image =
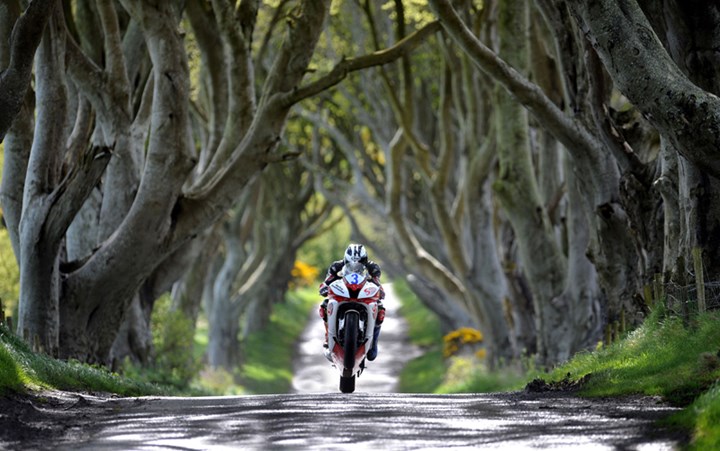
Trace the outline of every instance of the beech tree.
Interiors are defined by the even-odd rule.
[[[35,66],[36,118],[28,115],[11,135],[17,146],[5,146],[5,168],[28,168],[27,172],[5,170],[23,179],[4,185],[3,198],[16,201],[3,205],[9,228],[17,237],[21,276],[19,333],[37,348],[52,354],[109,364],[114,341],[140,287],[159,271],[179,277],[183,271],[166,267],[183,261],[184,249],[233,206],[240,191],[269,164],[295,157],[278,146],[291,106],[340,82],[349,72],[386,63],[415,48],[429,33],[423,33],[385,52],[337,62],[336,67],[303,83],[328,13],[329,1],[301,1],[296,3],[280,2],[276,20],[262,20],[263,30],[256,30],[261,12],[271,18],[275,10],[256,1],[177,2],[124,0],[118,3],[78,0],[71,9],[65,2],[56,2]],[[195,103],[191,90],[183,17],[187,17],[205,66],[202,72],[203,101]],[[266,30],[259,49],[253,46],[253,35]],[[256,63],[270,57],[273,64],[268,68]],[[271,55],[265,49],[277,45]]]
[[[0,5],[0,31],[2,38],[0,45],[0,95],[0,142],[2,142],[15,117],[19,113],[25,99],[32,75],[33,59],[54,4],[54,0],[32,0],[21,15],[21,5],[19,0],[9,0]]]
[[[659,275],[666,281],[685,275],[694,256],[701,255],[706,277],[718,277],[718,137],[718,7],[704,2],[592,1],[543,0],[510,2],[429,0],[430,8],[395,0],[392,15],[368,2],[338,4],[338,10],[366,21],[334,19],[343,26],[328,25],[330,1],[279,1],[275,7],[258,1],[32,1],[21,17],[18,0],[0,6],[3,41],[0,45],[0,133],[5,136],[4,174],[0,201],[22,275],[18,331],[39,350],[103,364],[125,354],[147,358],[147,324],[155,297],[175,284],[177,307],[197,316],[199,292],[218,288],[214,301],[230,302],[239,287],[245,287],[243,305],[266,306],[278,288],[249,282],[259,263],[284,274],[294,245],[286,239],[286,251],[267,254],[267,230],[225,235],[225,257],[241,251],[233,271],[222,272],[209,249],[220,249],[222,222],[250,227],[247,214],[255,210],[286,224],[301,207],[280,211],[275,201],[250,202],[254,195],[269,199],[279,192],[259,176],[267,167],[309,152],[301,161],[306,171],[322,169],[332,183],[294,174],[351,215],[355,203],[381,220],[393,245],[377,246],[399,273],[411,273],[417,290],[449,328],[468,322],[484,330],[492,361],[537,352],[541,364],[553,364],[600,339],[602,326],[620,322],[639,323],[647,310],[644,288]],[[313,144],[301,149],[283,138],[291,109],[303,101],[300,117],[316,126]],[[430,38],[429,51],[408,56]],[[204,261],[202,277],[189,268]],[[34,49],[34,90],[29,90]]]
[[[494,311],[505,309],[509,328],[518,326],[511,318],[534,317],[540,363],[552,364],[604,338],[600,329],[622,322],[638,324],[647,312],[646,287],[660,274],[667,283],[675,274],[687,272],[693,248],[702,252],[707,277],[717,274],[712,230],[715,223],[713,168],[704,151],[711,139],[691,145],[688,129],[662,131],[682,113],[678,105],[661,107],[651,100],[662,92],[680,102],[686,82],[692,83],[691,107],[681,114],[691,114],[703,132],[713,133],[712,111],[715,68],[712,62],[716,9],[713,5],[655,5],[650,2],[629,2],[627,9],[612,2],[535,1],[529,5],[438,1],[429,2],[453,45],[435,48],[449,68],[444,70],[406,57],[395,68],[382,69],[373,80],[363,79],[356,92],[343,91],[357,103],[355,128],[338,124],[337,116],[314,115],[347,158],[354,183],[344,188],[368,210],[388,215],[393,235],[416,274],[442,294],[429,303],[441,310],[447,298],[463,308],[491,338],[497,321],[490,321],[466,301],[473,278],[467,267],[487,268],[494,259],[503,263],[504,275],[476,279],[508,287],[502,292],[503,306],[489,302],[486,290],[479,305]],[[368,15],[368,29],[379,26],[380,32],[369,38],[357,30],[353,42],[379,42],[391,36],[401,40],[403,29],[420,26],[416,14],[411,20],[403,15],[403,1],[394,3],[395,31],[382,14]],[[489,213],[494,229],[478,220],[483,205],[477,196],[466,205],[471,192],[492,185],[491,202],[500,201],[501,209]],[[611,26],[613,15],[624,15],[623,33],[638,34],[595,41],[592,30]],[[495,251],[471,256],[467,250],[480,247],[484,233],[490,233]],[[490,96],[486,84],[498,83],[497,97],[487,109],[472,100]],[[515,330],[513,340],[522,343],[514,352],[533,351],[533,344]],[[483,160],[490,168],[480,176],[466,169]],[[383,150],[383,161],[366,157],[373,145]],[[422,75],[430,69],[441,83],[430,84]],[[680,138],[697,152],[673,149]],[[470,233],[461,206],[467,206],[474,230]],[[353,139],[364,126],[371,131],[371,138]],[[650,70],[659,84],[649,86],[645,73]],[[700,115],[695,99],[709,99]],[[373,103],[373,94],[382,88],[385,96]],[[455,188],[448,180],[462,180],[468,184]],[[454,63],[451,57],[456,48],[463,52]],[[385,202],[387,211],[374,207]]]
[[[607,302],[604,306],[608,321],[615,321],[626,315],[632,323],[643,317],[643,287],[657,274],[664,272],[667,281],[673,273],[686,271],[688,267],[677,262],[690,261],[690,253],[695,245],[703,250],[705,267],[711,278],[717,274],[715,252],[702,229],[714,223],[713,194],[705,197],[707,212],[696,209],[698,188],[703,185],[705,193],[713,193],[715,173],[710,157],[714,151],[715,97],[707,77],[711,72],[707,52],[716,30],[716,7],[711,5],[655,5],[650,2],[585,2],[537,1],[537,6],[554,38],[556,59],[562,66],[564,95],[562,104],[554,103],[546,92],[529,80],[521,65],[502,59],[479,39],[455,8],[444,0],[430,0],[445,30],[480,69],[497,81],[533,114],[535,120],[562,143],[570,157],[571,170],[583,175],[578,184],[583,204],[589,207],[584,214],[590,226],[591,238],[588,252],[598,273]],[[625,95],[633,107],[623,114],[618,113],[612,95],[615,89]],[[688,28],[699,30],[701,24],[705,34],[681,37]],[[543,356],[546,363],[553,363],[564,356],[554,353]],[[654,138],[658,134],[663,145],[659,159]],[[695,221],[702,216],[703,227]],[[677,179],[678,167],[684,175]]]

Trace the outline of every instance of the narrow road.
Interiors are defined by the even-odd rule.
[[[355,394],[339,394],[337,373],[322,355],[323,325],[317,316],[312,316],[297,361],[297,373],[291,394],[225,397],[179,398],[148,397],[112,399],[67,393],[49,393],[31,400],[0,398],[0,449],[77,450],[303,450],[307,449],[402,450],[474,449],[505,450],[553,449],[568,450],[676,450],[683,439],[655,426],[655,421],[675,411],[653,398],[585,399],[559,393],[523,393],[443,395],[395,394],[398,370],[419,351],[407,344],[404,323],[396,313],[399,307],[389,286],[386,304],[389,312],[381,336],[379,356],[358,379]]]
[[[384,284],[386,297],[383,303],[386,309],[386,318],[382,326],[379,342],[379,354],[375,361],[367,363],[367,368],[356,381],[356,392],[377,393],[396,393],[399,373],[407,362],[421,354],[420,349],[410,344],[407,335],[407,322],[399,315],[400,303],[391,284]],[[293,393],[339,393],[339,374],[323,355],[322,343],[324,338],[324,327],[316,309],[313,309],[299,344],[294,368]]]
[[[478,395],[422,395],[357,393],[353,394],[330,393],[198,398],[125,398],[109,400],[89,397],[36,403],[30,411],[18,413],[10,424],[0,411],[0,449],[121,450],[205,450],[209,449],[290,450],[318,449],[401,450],[473,449],[517,450],[530,449],[591,450],[674,450],[678,440],[666,431],[655,429],[652,423],[673,410],[649,398],[590,400],[561,395],[513,393]],[[24,434],[21,441],[14,441],[10,427],[33,428],[34,434]]]

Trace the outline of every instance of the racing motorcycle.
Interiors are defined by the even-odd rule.
[[[347,263],[339,275],[343,276],[329,285],[328,294],[327,316],[328,320],[328,347],[326,351],[326,357],[340,373],[340,391],[344,393],[352,393],[355,389],[355,378],[361,374],[365,367],[365,357],[372,347],[373,343],[373,333],[378,314],[378,303],[381,291],[379,285],[369,280],[365,267],[360,263]]]

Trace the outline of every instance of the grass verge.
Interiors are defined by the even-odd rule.
[[[98,368],[76,362],[66,362],[54,359],[45,355],[33,353],[24,341],[13,335],[4,324],[0,324],[0,396],[12,392],[23,392],[30,390],[53,389],[70,391],[114,393],[126,396],[157,395],[168,395],[172,394],[170,389],[121,377],[102,368]]]
[[[242,386],[249,392],[258,394],[279,393],[287,393],[291,387],[293,375],[293,358],[298,340],[306,325],[306,320],[311,309],[319,304],[319,298],[315,289],[300,289],[288,293],[286,302],[275,305],[268,325],[261,331],[250,335],[242,346],[245,351],[244,360],[240,376]]]
[[[643,324],[624,339],[595,351],[577,354],[573,359],[541,377],[547,381],[559,384],[583,381],[579,394],[587,396],[613,396],[639,394],[660,396],[677,406],[686,407],[681,412],[668,419],[667,424],[691,432],[693,438],[688,448],[699,450],[720,449],[720,313],[716,312],[697,316],[687,325],[678,317],[664,317],[661,311],[655,311]]]

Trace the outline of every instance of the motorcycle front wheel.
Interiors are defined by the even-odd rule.
[[[355,376],[345,377],[340,376],[340,391],[343,393],[353,393],[355,389]]]
[[[355,376],[353,372],[355,364],[355,356],[357,349],[357,344],[359,317],[356,311],[348,311],[345,316],[344,353],[343,365],[345,374],[350,374],[347,376],[341,376],[340,381],[340,390],[344,393],[352,393],[355,389]]]

